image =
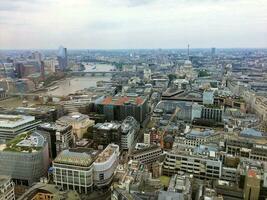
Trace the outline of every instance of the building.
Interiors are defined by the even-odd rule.
[[[191,120],[193,121],[195,119],[201,118],[201,116],[203,105],[201,105],[197,103],[193,103],[192,106],[192,111]]]
[[[210,90],[205,90],[203,93],[203,104],[206,105],[213,105],[214,103],[214,91]]]
[[[98,156],[93,165],[94,165],[94,182],[95,186],[100,187],[104,187],[109,186],[113,179],[114,174],[118,164],[119,156],[119,146],[114,144],[109,144]]]
[[[8,140],[12,139],[17,135],[23,132],[33,130],[40,124],[40,121],[36,121],[35,119],[36,118],[32,116],[16,115],[8,115],[0,114],[0,140]]]
[[[7,96],[5,89],[0,87],[0,100],[3,99],[5,99]]]
[[[0,175],[0,200],[15,200],[14,184],[11,180],[11,177],[3,175]]]
[[[131,155],[130,156],[131,159],[140,161],[141,164],[149,164],[154,162],[160,159],[163,154],[163,153],[162,149],[158,146],[154,145],[154,146],[147,147],[141,148],[143,149],[133,151]]]
[[[200,129],[194,128],[196,129],[193,129],[189,132],[183,137],[176,137],[175,139],[175,143],[179,144],[177,145],[182,144],[192,146],[197,146],[202,145],[213,142],[217,141],[218,142],[221,137],[222,139],[222,135],[219,133],[211,129]]]
[[[216,48],[214,47],[212,47],[211,50],[211,55],[214,56],[215,56],[216,52]]]
[[[169,176],[178,173],[178,171],[182,171],[186,173],[191,174],[196,178],[203,179],[218,179],[221,177],[222,163],[218,156],[216,155],[216,151],[215,149],[200,145],[200,147],[192,148],[186,146],[174,147],[172,151],[166,153],[166,156],[163,165],[163,174]]]
[[[88,116],[80,113],[71,113],[71,114],[64,116],[60,118],[55,122],[58,124],[67,125],[71,125],[72,127],[74,136],[79,139],[83,138],[83,135],[88,132],[88,128],[93,127],[95,122],[92,120],[90,120]]]
[[[66,191],[65,189],[64,192],[61,188],[56,185],[39,182],[34,185],[29,189],[21,196],[20,196],[18,200],[50,200],[54,199],[59,200],[80,200],[79,194],[75,191],[71,190]]]
[[[48,144],[44,136],[36,132],[27,132],[18,135],[13,139],[6,144],[2,144],[0,147],[0,158],[1,162],[0,169],[0,174],[11,176],[11,177],[15,184],[24,185],[28,186],[39,180],[41,177],[46,176],[49,163],[49,155]]]
[[[148,111],[148,108],[147,97],[142,97],[136,96],[138,97],[126,96],[119,96],[111,97],[113,96],[108,96],[101,101],[97,103],[97,107],[98,113],[102,114],[106,115],[105,116],[108,121],[116,120],[121,121],[125,119],[126,117],[131,116],[135,118],[139,123],[143,122],[146,118],[146,115]]]
[[[72,147],[72,146],[74,142],[74,138],[72,132],[72,126],[70,125],[57,124],[57,123],[52,122],[50,123],[44,123],[40,124],[37,128],[37,130],[43,131],[43,135],[44,133],[49,139],[50,158],[55,158],[61,151],[69,148]]]
[[[114,143],[119,145],[120,147],[121,143],[121,124],[117,122],[107,122],[103,123],[97,123],[93,128],[93,138],[94,142],[98,145],[108,146],[110,143]]]
[[[140,129],[140,124],[136,121],[134,117],[128,116],[123,122],[121,126],[121,149],[124,150],[130,150],[134,146],[134,142],[137,136]]]
[[[93,191],[93,162],[95,158],[97,152],[96,151],[80,148],[75,149],[63,150],[56,158],[53,162],[53,171],[54,183],[59,186],[66,190],[74,190],[80,193],[89,193]]]
[[[227,138],[225,142],[226,146],[226,153],[230,154],[231,155],[258,161],[267,161],[267,142],[266,137],[260,136],[261,137],[238,135],[229,135],[231,136]]]
[[[59,47],[59,48],[57,57],[59,66],[59,70],[61,71],[65,71],[67,69],[68,65],[68,61],[67,48],[66,48],[62,46]]]
[[[244,192],[244,199],[246,200],[259,199],[260,189],[261,185],[261,179],[260,175],[257,174],[257,171],[250,169],[249,171],[248,169],[247,175],[245,179]]]
[[[222,122],[223,111],[223,107],[221,107],[214,105],[207,105],[202,108],[201,117],[203,119],[205,119],[217,122]]]
[[[54,106],[40,106],[36,107],[17,107],[9,111],[8,112],[8,113],[16,115],[23,115],[30,116],[34,116],[36,120],[39,120],[45,122],[51,122],[56,120],[60,114],[60,108],[58,108]]]

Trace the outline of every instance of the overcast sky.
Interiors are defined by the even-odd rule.
[[[243,47],[267,47],[267,0],[0,0],[0,49],[43,48],[49,48],[56,49],[60,44],[68,48],[108,49],[131,48],[185,48],[189,42],[192,48],[209,48],[213,46],[220,48]]]

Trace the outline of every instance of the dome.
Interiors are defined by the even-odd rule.
[[[190,60],[186,60],[184,64],[185,65],[192,65],[192,62]]]

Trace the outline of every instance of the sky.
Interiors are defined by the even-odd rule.
[[[90,49],[161,48],[186,48],[188,43],[193,48],[208,48],[212,47],[223,48],[267,48],[267,0],[0,0],[0,49],[55,49],[62,45],[70,49]]]

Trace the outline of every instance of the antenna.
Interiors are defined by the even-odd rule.
[[[190,45],[188,43],[188,53],[187,51],[188,57],[188,61],[189,59],[189,51]]]

